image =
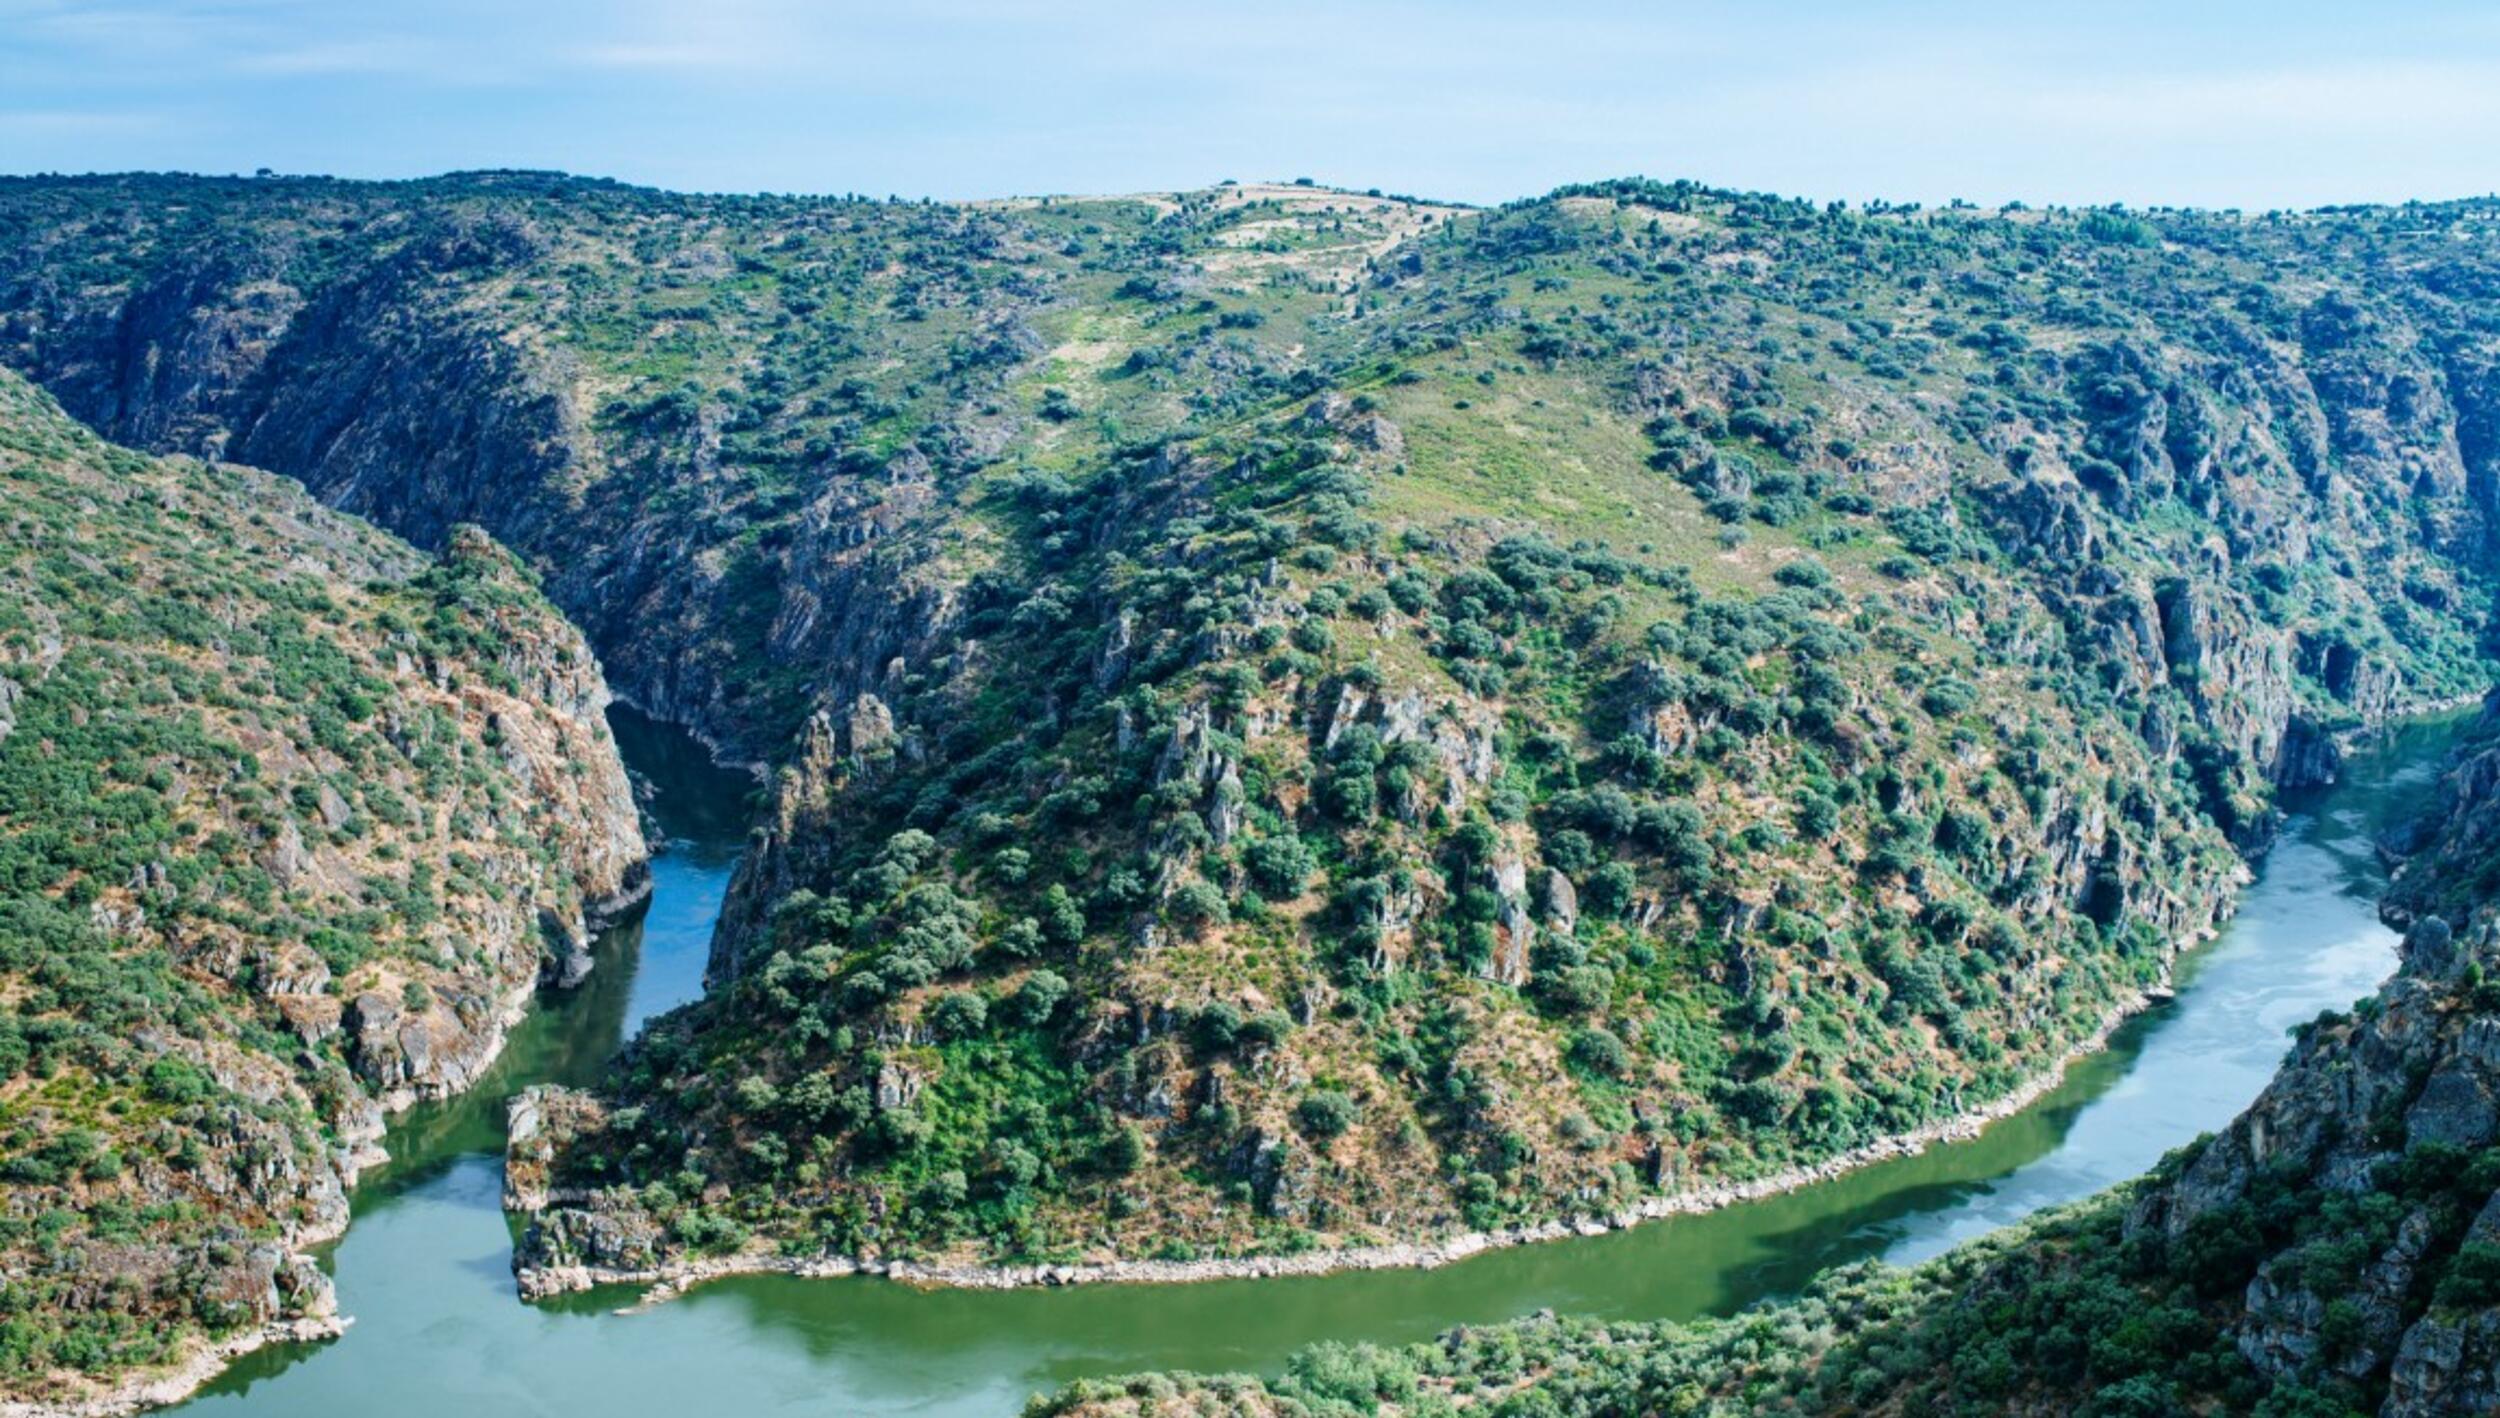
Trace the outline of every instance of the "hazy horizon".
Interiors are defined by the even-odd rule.
[[[2087,15],[2032,15],[1962,4],[1749,6],[1680,4],[1627,15],[1588,0],[1559,0],[1529,18],[1483,3],[1214,6],[1182,12],[1125,1],[1058,10],[985,0],[891,9],[782,0],[499,6],[484,0],[380,0],[348,8],[297,0],[0,0],[0,172],[278,172],[382,180],[491,168],[558,170],[683,191],[849,193],[957,199],[1166,190],[1306,176],[1324,184],[1486,204],[1633,172],[1819,199],[2271,209],[2484,196],[2500,189],[2487,153],[2500,146],[2500,14],[2454,2],[2367,14],[2314,4],[2106,5]]]

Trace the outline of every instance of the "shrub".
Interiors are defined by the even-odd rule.
[[[1324,1142],[1341,1135],[1351,1127],[1358,1114],[1358,1106],[1350,1096],[1340,1090],[1321,1088],[1306,1094],[1295,1107],[1296,1126],[1313,1139]]]
[[[1572,1061],[1588,1071],[1610,1077],[1620,1076],[1630,1068],[1631,1056],[1629,1049],[1620,1037],[1602,1027],[1592,1026],[1577,1031],[1570,1042],[1569,1055]]]
[[[928,1009],[927,1021],[933,1034],[940,1039],[951,1040],[971,1037],[985,1029],[988,1017],[988,1002],[978,991],[960,990],[941,995]]]
[[[1612,995],[1613,977],[1610,971],[1598,965],[1575,965],[1541,978],[1540,993],[1555,1010],[1566,1015],[1586,1015],[1602,1008]]]
[[[1289,834],[1263,838],[1248,844],[1243,853],[1243,866],[1252,884],[1264,895],[1274,900],[1289,900],[1302,895],[1317,865],[1314,855],[1299,837]]]
[[[1637,875],[1628,863],[1610,862],[1598,869],[1591,878],[1583,895],[1583,902],[1590,914],[1603,918],[1619,917],[1629,908],[1637,889]]]
[[[1039,968],[1031,973],[1011,999],[1012,1012],[1017,1021],[1037,1027],[1047,1022],[1070,991],[1069,981],[1053,971]]]
[[[1817,589],[1829,586],[1832,580],[1831,572],[1821,561],[1810,558],[1802,558],[1784,563],[1774,573],[1774,580],[1784,586],[1808,589]]]
[[[1223,892],[1211,883],[1201,880],[1191,880],[1174,889],[1169,903],[1173,918],[1193,936],[1211,927],[1229,922],[1230,914]]]
[[[1149,1150],[1145,1135],[1133,1124],[1123,1124],[1113,1130],[1098,1149],[1097,1161],[1103,1171],[1114,1176],[1124,1176],[1135,1172],[1143,1165]]]

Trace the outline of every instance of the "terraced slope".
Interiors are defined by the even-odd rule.
[[[1485,213],[1302,188],[960,206],[684,197],[530,174],[489,174],[402,185],[128,179],[0,184],[0,350],[101,428],[262,461],[423,541],[473,515],[538,564],[631,698],[780,773],[715,952],[711,997],[654,1029],[600,1099],[546,1098],[515,1175],[533,1287],[702,1264],[813,1264],[861,1254],[960,1265],[1278,1259],[1640,1214],[1843,1161],[2007,1101],[2161,982],[2270,831],[2272,789],[2333,774],[2339,732],[2486,685],[2496,421],[2490,204],[2300,214],[1848,211],[1657,183],[1604,183]]]
[[[235,467],[145,456],[105,445],[15,375],[0,373],[0,998],[0,1171],[9,1197],[0,1237],[0,1394],[62,1403],[103,1396],[162,1375],[177,1393],[224,1349],[334,1325],[329,1282],[300,1251],[346,1224],[346,1184],[373,1159],[385,1110],[466,1087],[540,983],[576,964],[589,916],[630,901],[646,880],[636,811],[601,714],[607,696],[586,648],[503,551],[466,529],[436,558],[319,506],[293,482]]]

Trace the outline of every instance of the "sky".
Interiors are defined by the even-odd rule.
[[[2041,4],[1475,0],[886,1],[668,0],[0,0],[0,173],[255,169],[388,179],[483,167],[553,168],[687,190],[834,192],[950,198],[1171,189],[1287,177],[1481,203],[1537,194],[1564,183],[1636,174],[1816,198],[2271,208],[2480,195],[2500,190],[2500,5],[2187,0]]]

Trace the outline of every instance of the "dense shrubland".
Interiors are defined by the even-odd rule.
[[[2484,684],[2493,398],[2487,204],[2280,215],[1849,210],[1649,182],[1601,184],[1481,213],[1301,188],[953,206],[791,198],[689,198],[524,173],[413,183],[20,182],[0,190],[0,350],[108,429],[269,463],[422,540],[471,515],[537,562],[635,700],[779,774],[715,953],[711,999],[660,1023],[525,1164],[561,1190],[527,1258],[626,1267],[739,1248],[1028,1260],[1289,1252],[1631,1210],[1646,1199],[1819,1163],[2001,1099],[2163,979],[2270,831],[2274,789],[2332,775],[2339,733]],[[346,394],[372,411],[341,431],[310,415]]]

